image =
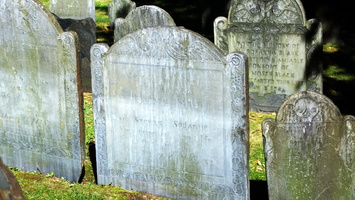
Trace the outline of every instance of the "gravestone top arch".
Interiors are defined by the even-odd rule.
[[[157,26],[176,26],[175,22],[170,15],[166,11],[159,7],[151,5],[144,5],[146,6],[141,6],[131,10],[125,18],[116,18],[115,23],[114,40],[115,42],[124,36],[137,30],[140,29]]]

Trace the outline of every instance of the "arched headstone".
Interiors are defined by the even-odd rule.
[[[91,50],[92,54],[93,100],[96,140],[98,183],[118,185],[124,188],[176,199],[249,199],[248,158],[248,123],[247,86],[246,57],[240,53],[232,53],[224,57],[217,47],[201,36],[185,29],[174,27],[153,27],[139,30],[127,35],[110,47],[100,44],[94,45]]]
[[[290,96],[281,106],[277,114],[276,120],[272,119],[268,119],[263,122],[263,134],[265,138],[265,150],[267,177],[270,199],[355,199],[355,118],[352,116],[342,116],[337,107],[325,96],[321,94],[313,92],[305,91]]]
[[[63,32],[58,23],[50,12],[38,1],[28,0],[8,0],[0,4],[0,131],[0,155],[8,166],[15,167],[27,171],[39,171],[45,173],[54,172],[56,176],[63,177],[71,181],[78,181],[80,176],[85,156],[81,91],[79,91],[79,75],[77,37],[73,32]]]
[[[137,30],[150,27],[159,26],[175,26],[175,22],[168,13],[164,10],[156,6],[141,6],[135,9],[134,9],[128,14],[126,18],[117,18],[115,21],[114,40],[115,42],[120,39],[124,36]]]
[[[313,19],[306,21],[304,10],[300,0],[235,0],[230,9],[228,19],[224,17],[220,17],[215,20],[214,27],[215,43],[225,54],[235,51],[242,51],[249,57],[249,81],[250,109],[258,111],[276,111],[283,101],[290,95],[297,92],[307,90],[311,91],[322,92],[322,71],[320,53],[322,50],[321,38],[322,34],[321,24]]]

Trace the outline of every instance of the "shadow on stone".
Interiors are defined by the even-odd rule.
[[[91,142],[89,145],[89,154],[90,160],[92,164],[92,167],[95,179],[95,183],[97,184],[97,171],[96,156],[96,147],[94,142]]]
[[[267,200],[269,199],[268,196],[267,182],[265,181],[250,180],[250,199],[253,200]]]

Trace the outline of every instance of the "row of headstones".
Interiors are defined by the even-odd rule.
[[[231,5],[228,18],[220,17],[214,21],[215,43],[225,55],[235,51],[241,51],[248,55],[249,63],[249,86],[250,106],[252,110],[275,112],[288,95],[305,90],[309,91],[322,92],[322,70],[320,54],[322,50],[322,28],[320,23],[313,19],[307,21],[302,4],[299,0],[286,1],[276,0],[264,1],[236,0]],[[158,26],[175,26],[174,20],[163,10],[154,6],[143,6],[136,8],[135,2],[128,0],[113,0],[108,7],[111,28],[114,28],[114,38],[115,42],[128,33],[144,28]],[[94,13],[93,0],[83,0],[88,6],[80,7],[79,11],[65,9],[76,7],[79,1],[62,0],[58,1],[51,1],[51,11],[65,18],[71,17],[76,18],[90,17],[95,18],[94,14],[83,15],[83,10],[92,10],[85,13]],[[94,42],[91,41],[80,42],[90,47]],[[87,59],[88,53],[83,53],[82,57]],[[88,48],[83,47],[82,52],[88,52]],[[82,70],[83,74],[89,70]]]
[[[248,161],[248,119],[249,89],[248,74],[246,57],[243,53],[233,52],[225,56],[221,50],[201,36],[185,29],[171,26],[140,29],[121,38],[110,49],[107,45],[97,44],[91,48],[94,111],[98,173],[98,182],[102,184],[112,183],[126,188],[178,199],[249,199]],[[28,0],[13,1],[7,0],[0,8],[2,16],[0,21],[1,39],[0,63],[1,69],[0,95],[1,99],[0,128],[1,140],[0,155],[8,165],[29,171],[41,170],[46,173],[52,172],[71,181],[78,181],[85,156],[84,148],[82,104],[78,63],[77,37],[75,33],[63,31],[56,20],[41,4]],[[281,106],[276,121],[264,121],[265,151],[267,162],[270,198],[293,199],[297,197],[350,199],[354,197],[354,155],[355,147],[353,125],[354,118],[350,116],[344,118],[333,104],[326,98],[318,93],[302,92],[289,97]],[[287,43],[285,37],[291,40],[290,32],[274,47],[287,46],[280,55],[285,55],[285,59],[298,55],[303,51],[291,52],[293,43]],[[258,2],[264,10],[269,2]],[[231,38],[233,31],[221,32]],[[282,75],[287,80],[297,75]],[[255,18],[267,30],[261,18]],[[242,6],[238,4],[234,7],[241,10]],[[264,18],[266,24],[273,20]],[[253,44],[255,50],[263,50]],[[294,13],[288,6],[288,13]]]

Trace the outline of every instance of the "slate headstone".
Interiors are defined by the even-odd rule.
[[[246,92],[247,86],[246,57],[240,53],[232,53],[224,57],[217,47],[202,36],[182,28],[172,27],[153,27],[139,30],[127,35],[110,47],[97,43],[91,49],[93,88],[93,101],[96,141],[98,183],[118,185],[124,188],[153,194],[174,199],[249,199],[248,162],[247,158],[248,146],[248,104]]]
[[[174,21],[169,14],[164,10],[156,6],[140,6],[130,12],[125,19],[123,18],[117,18],[115,21],[114,40],[115,42],[121,38],[129,33],[133,32],[140,29],[157,26],[176,26]]]
[[[114,21],[118,18],[125,18],[131,10],[135,9],[136,7],[136,3],[130,0],[113,0],[112,2],[108,4],[108,12],[110,20],[110,27],[113,28],[114,28]]]
[[[297,92],[306,90],[322,92],[322,69],[320,60],[320,52],[322,51],[321,38],[322,34],[321,24],[317,21],[313,19],[306,21],[306,19],[303,7],[299,0],[265,0],[261,1],[251,0],[235,0],[230,8],[228,19],[224,17],[217,18],[214,23],[215,43],[225,54],[238,50],[246,53],[249,59],[250,109],[257,111],[276,111],[287,96]]]
[[[82,19],[88,18],[89,17],[96,21],[95,6],[95,1],[93,0],[50,0],[50,6],[49,8],[51,12],[52,12],[61,18]]]
[[[0,4],[0,127],[0,155],[8,166],[15,167],[25,171],[40,171],[44,173],[54,172],[56,176],[63,177],[70,181],[78,181],[80,176],[85,156],[82,105],[82,97],[79,88],[80,79],[78,59],[77,35],[72,32],[64,32],[52,14],[38,1],[26,0],[8,0]]]
[[[14,175],[11,171],[3,162],[1,158],[0,159],[0,199],[3,200],[23,200],[25,199],[23,195],[23,193],[19,184]]]
[[[265,142],[265,153],[268,185],[269,191],[269,199],[303,199],[307,200],[322,199],[355,199],[355,120],[354,116],[342,116],[337,107],[325,96],[321,94],[308,91],[304,91],[290,96],[281,106],[277,114],[276,119],[268,119],[264,121],[262,125]]]
[[[96,43],[96,25],[95,21],[91,18],[80,19],[78,20],[68,18],[64,19],[60,18],[54,14],[53,14],[63,30],[66,31],[75,31],[78,36],[79,41],[80,57],[80,65],[81,85],[83,92],[91,92],[91,73],[90,62],[91,64],[90,57],[90,49],[92,45]]]

